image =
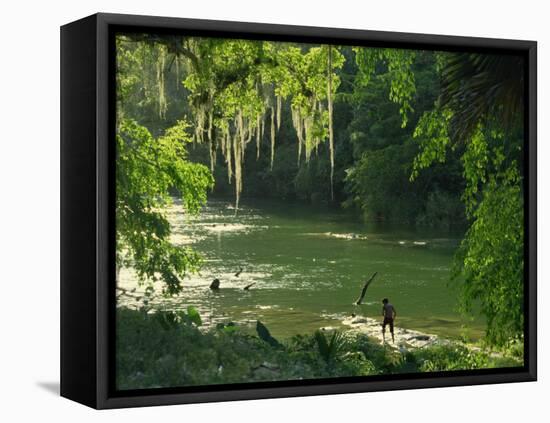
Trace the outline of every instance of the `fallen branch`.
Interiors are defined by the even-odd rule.
[[[365,296],[367,289],[377,274],[377,272],[375,272],[371,277],[370,279],[366,281],[363,288],[360,296],[355,303],[356,305],[360,305],[362,302]]]

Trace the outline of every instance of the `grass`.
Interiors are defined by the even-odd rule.
[[[122,390],[131,389],[190,386],[284,380],[307,379],[436,371],[507,367],[520,365],[520,360],[511,356],[495,356],[483,351],[475,351],[461,344],[439,345],[403,352],[381,345],[365,335],[346,336],[340,333],[326,333],[319,331],[310,335],[300,335],[280,343],[270,343],[232,323],[205,331],[199,330],[200,319],[189,318],[193,310],[180,314],[160,312],[152,314],[120,307],[117,312],[117,337],[116,356],[117,388]]]

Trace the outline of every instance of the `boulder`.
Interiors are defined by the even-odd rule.
[[[210,289],[213,290],[218,290],[220,287],[220,280],[216,278],[217,279],[214,279],[210,285]]]
[[[430,340],[430,336],[426,335],[417,335],[410,338],[409,339],[413,340],[424,341],[428,341]]]

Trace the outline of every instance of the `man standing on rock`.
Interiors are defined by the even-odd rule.
[[[385,342],[385,335],[386,325],[390,324],[389,325],[392,338],[392,343],[395,343],[394,336],[394,320],[396,316],[396,311],[394,307],[386,297],[382,301],[383,305],[382,312],[383,319],[382,330],[383,342]]]

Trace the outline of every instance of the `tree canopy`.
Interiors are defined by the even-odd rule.
[[[232,193],[237,211],[241,196],[261,194],[281,198],[340,205],[356,210],[367,220],[462,228],[465,236],[456,254],[454,283],[461,287],[461,309],[469,312],[478,306],[487,320],[487,341],[499,346],[523,336],[523,61],[515,56],[376,48],[146,34],[122,34],[117,37],[117,259],[119,266],[132,265],[143,279],[164,279],[168,294],[179,291],[182,277],[199,266],[200,257],[190,249],[169,243],[170,228],[162,209],[178,194],[187,213],[198,212],[210,189],[219,194]]]

